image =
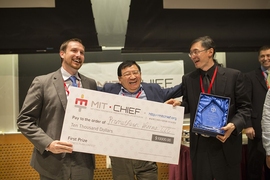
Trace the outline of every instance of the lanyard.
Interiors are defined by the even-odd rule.
[[[65,81],[64,82],[64,87],[67,95],[69,95],[70,92],[68,88],[69,86],[68,87]],[[80,80],[78,83],[78,87],[80,87]]]
[[[207,93],[210,94],[211,92],[212,87],[216,76],[217,70],[217,66],[216,66],[213,76],[211,80],[211,82],[208,88],[208,89]],[[201,90],[204,94],[205,92],[203,85],[202,78],[202,77],[200,74],[200,84]]]
[[[141,96],[142,91],[140,90],[136,96],[135,98],[139,98],[140,94]]]
[[[262,74],[265,78],[266,85],[269,90],[270,88],[270,86],[267,80],[267,76],[268,78],[267,74],[262,71]],[[265,77],[265,75],[266,75],[266,76]]]
[[[64,87],[67,94],[68,96],[70,92],[69,91],[66,83],[64,81]]]

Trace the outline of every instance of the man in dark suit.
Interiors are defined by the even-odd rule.
[[[237,180],[241,179],[241,170],[240,166],[241,162],[242,139],[242,135],[241,133],[246,124],[246,120],[250,118],[251,108],[250,100],[246,91],[243,74],[237,70],[222,67],[214,60],[215,48],[214,42],[208,35],[194,40],[191,44],[189,56],[197,69],[194,71],[183,76],[182,81],[183,102],[180,104],[185,107],[185,112],[190,114],[190,154],[192,162],[192,172],[194,180]],[[205,136],[207,135],[192,132],[193,123],[195,118],[199,99],[201,92],[205,92],[211,95],[216,95],[230,98],[229,112],[228,117],[227,124],[221,128],[225,131],[225,135],[218,135],[215,137]],[[210,81],[210,85],[207,87],[203,87],[202,77],[207,73],[209,75]],[[177,103],[172,100],[166,103]]]
[[[270,46],[263,46],[259,49],[258,60],[261,65],[260,67],[246,74],[248,82],[248,87],[250,87],[250,96],[252,103],[252,110],[251,119],[247,123],[246,127],[245,132],[248,138],[248,150],[247,159],[248,157],[247,166],[247,176],[248,180],[261,180],[262,178],[263,166],[265,169],[265,180],[270,178],[270,171],[265,164],[265,151],[262,144],[262,131],[261,124],[263,107],[265,99],[266,94],[270,86],[267,81],[267,77],[268,73],[267,70],[270,70]]]
[[[36,77],[33,81],[29,89],[17,120],[18,129],[33,143],[34,147],[30,165],[40,174],[40,180],[66,180],[70,179],[77,180],[92,180],[95,162],[93,154],[73,152],[73,147],[71,143],[59,141],[61,133],[70,85],[96,90],[97,86],[95,81],[78,73],[78,70],[82,65],[84,61],[84,57],[85,49],[80,39],[75,38],[65,41],[60,48],[60,55],[62,63],[62,67],[56,71],[46,75]],[[70,77],[73,76],[74,80]]]
[[[160,102],[162,103],[171,98],[174,98],[182,96],[181,89],[181,85],[178,85],[173,88],[163,89],[157,84],[151,83],[143,83],[141,76],[141,69],[139,65],[134,61],[123,61],[119,66],[117,71],[118,75],[119,83],[108,83],[104,84],[102,91],[123,96],[153,101]],[[147,161],[137,160],[115,157],[109,157],[111,158],[113,177],[114,180],[131,180],[136,178],[136,180],[158,180],[158,168],[156,163]]]

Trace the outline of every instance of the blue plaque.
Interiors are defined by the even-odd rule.
[[[201,93],[200,96],[193,126],[192,131],[193,132],[209,136],[224,135],[224,130],[221,130],[221,127],[226,126],[229,112],[230,103],[230,99],[229,97],[225,97],[209,94]]]

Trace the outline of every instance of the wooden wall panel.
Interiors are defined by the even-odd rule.
[[[30,165],[30,159],[33,147],[33,146],[23,135],[19,134],[9,134],[7,135],[0,135],[0,179],[5,179],[3,180],[10,179],[14,180],[21,179],[39,179],[39,175],[38,174]]]

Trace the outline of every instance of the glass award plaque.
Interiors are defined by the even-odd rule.
[[[193,132],[200,134],[216,137],[214,136],[219,135],[224,135],[224,130],[221,130],[221,127],[226,126],[228,117],[230,104],[230,99],[229,97],[225,97],[209,94],[201,93],[200,96],[197,108],[197,112],[196,112],[193,126],[192,131]]]

